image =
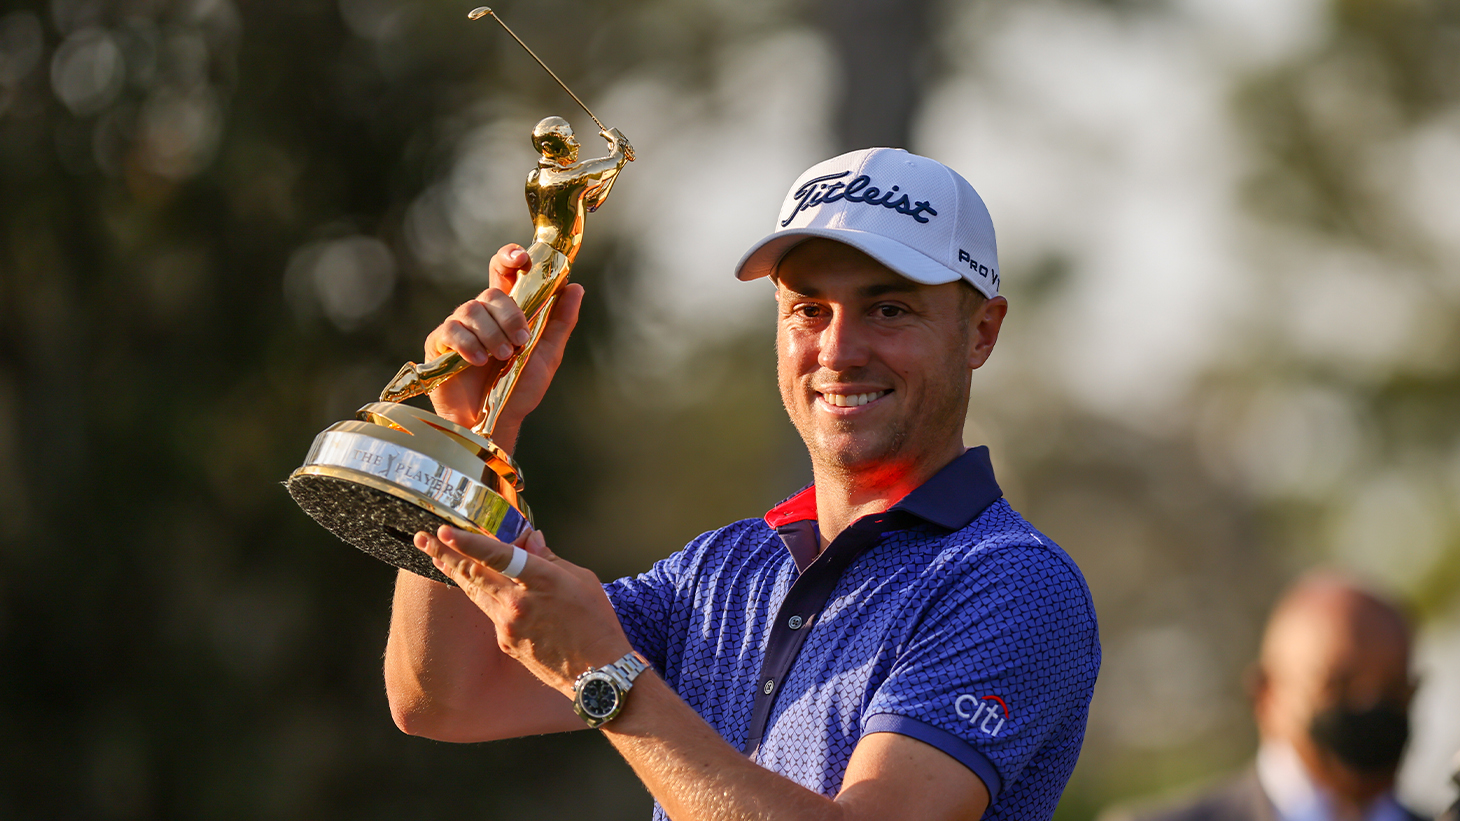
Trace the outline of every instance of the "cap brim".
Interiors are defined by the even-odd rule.
[[[922,284],[935,285],[957,281],[963,277],[945,265],[900,242],[875,233],[843,228],[823,228],[807,227],[776,232],[764,238],[749,249],[737,264],[736,275],[738,279],[747,281],[771,275],[784,257],[796,246],[810,238],[824,238],[843,243],[861,251],[905,278]]]

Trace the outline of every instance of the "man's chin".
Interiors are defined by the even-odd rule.
[[[852,473],[883,468],[891,462],[896,448],[890,442],[838,441],[820,443],[812,452],[813,461],[820,462],[824,466],[838,471]]]

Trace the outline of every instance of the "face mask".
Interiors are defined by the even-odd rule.
[[[1364,711],[1352,711],[1339,706],[1328,708],[1314,716],[1309,729],[1310,736],[1318,745],[1327,749],[1343,764],[1356,772],[1372,774],[1394,771],[1397,767],[1408,739],[1410,729],[1407,713],[1402,707],[1391,702],[1382,702]]]

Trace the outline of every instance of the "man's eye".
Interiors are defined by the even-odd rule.
[[[822,315],[822,310],[821,306],[813,305],[803,305],[796,310],[800,315],[806,318],[815,318]]]
[[[878,305],[875,311],[879,317],[886,318],[894,318],[906,313],[902,307],[895,305]]]

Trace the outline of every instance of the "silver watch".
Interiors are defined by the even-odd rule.
[[[578,716],[582,718],[590,728],[597,728],[616,717],[623,709],[625,698],[634,681],[650,665],[636,652],[631,652],[611,664],[584,672],[575,680],[573,707]]]

